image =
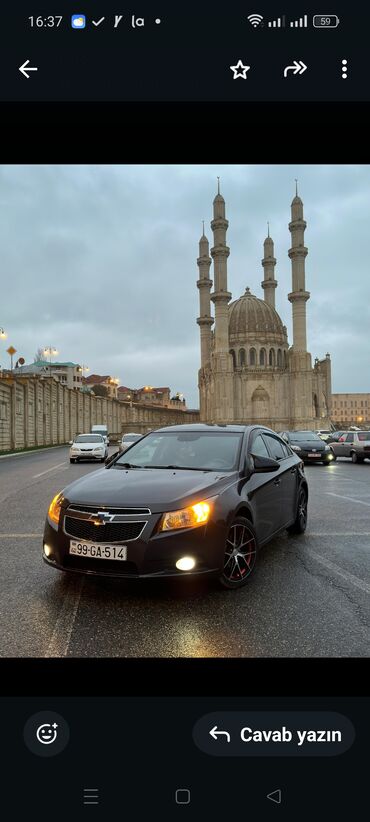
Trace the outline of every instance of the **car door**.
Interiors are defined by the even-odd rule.
[[[278,472],[274,472],[260,473],[252,474],[247,484],[248,492],[248,500],[251,504],[254,516],[254,522],[259,542],[262,543],[268,540],[271,535],[278,529],[277,520],[279,516],[279,495],[277,477]],[[270,458],[271,456],[262,435],[262,431],[258,430],[252,434],[252,438],[248,446],[248,455],[261,456]]]
[[[351,450],[354,440],[354,433],[348,433],[346,437],[344,442],[342,443],[341,456],[348,457],[350,456]]]
[[[297,496],[297,483],[298,481],[296,457],[291,452],[288,446],[277,436],[264,431],[263,438],[266,443],[271,457],[279,462],[280,467],[276,477],[276,484],[277,488],[276,503],[279,509],[277,514],[278,528],[283,528],[288,525],[294,520],[296,512]]]

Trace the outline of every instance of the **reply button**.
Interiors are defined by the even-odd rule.
[[[355,730],[350,720],[341,714],[334,712],[292,712],[288,711],[270,712],[226,712],[209,713],[197,721],[193,730],[193,738],[196,745],[205,753],[216,756],[333,756],[344,753],[351,747],[355,738]]]

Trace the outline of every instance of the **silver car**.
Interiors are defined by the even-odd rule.
[[[339,439],[338,442],[332,442],[330,446],[337,458],[338,457],[346,457],[352,459],[352,463],[362,463],[366,458],[370,458],[370,431],[352,431],[344,433]]]
[[[144,435],[133,432],[127,433],[122,436],[122,440],[119,444],[119,451],[120,453],[124,452],[127,448],[135,442],[139,440]]]
[[[97,461],[104,462],[108,454],[108,448],[105,442],[103,435],[89,433],[87,434],[80,434],[75,436],[74,440],[70,442],[70,463],[75,463],[82,459],[87,459]]]

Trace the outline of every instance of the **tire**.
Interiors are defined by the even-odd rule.
[[[359,459],[356,452],[352,451],[354,452],[351,452],[351,457],[352,463],[356,464],[357,463],[359,462]]]
[[[258,552],[258,542],[256,532],[250,521],[245,517],[237,516],[230,527],[227,538],[226,537],[223,569],[219,579],[221,586],[228,589],[235,589],[243,587],[249,580],[255,568]],[[247,549],[241,552],[240,548]],[[237,550],[239,553],[232,553]]]
[[[337,456],[333,450],[332,451],[332,458],[331,462],[333,462],[337,460]]]
[[[300,488],[298,498],[296,518],[293,524],[287,528],[288,533],[295,534],[301,534],[305,532],[307,525],[307,502],[308,504],[307,494],[304,488]]]
[[[70,458],[70,463],[72,463],[70,464],[75,463],[75,459],[74,458]]]

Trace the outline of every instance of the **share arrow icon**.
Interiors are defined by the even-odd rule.
[[[28,72],[33,71],[37,71],[39,67],[33,67],[29,65],[30,61],[29,59],[25,61],[23,65],[19,67],[19,70],[28,80],[30,75],[29,76]]]
[[[287,66],[284,71],[284,77],[286,78],[287,76],[289,71],[292,71],[294,75],[299,74],[303,74],[307,69],[307,67],[302,60],[298,61],[295,60],[293,65]]]

